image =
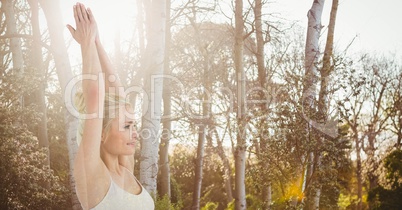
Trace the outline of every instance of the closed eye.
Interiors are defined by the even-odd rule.
[[[123,128],[128,129],[130,128],[131,125],[133,128],[133,129],[137,129],[137,123],[133,122],[134,121],[130,121],[126,123],[129,123]]]

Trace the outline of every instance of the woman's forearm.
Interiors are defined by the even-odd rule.
[[[89,42],[81,45],[82,58],[83,64],[83,76],[82,84],[83,92],[85,100],[86,110],[88,114],[98,112],[100,107],[99,101],[103,101],[104,95],[105,95],[104,80],[95,43],[96,42]]]
[[[117,88],[122,87],[122,85],[119,78],[117,73],[114,68],[103,46],[99,40],[96,40],[96,46],[101,66],[102,70],[105,74],[105,84],[106,92],[108,92],[109,88],[109,87],[113,87]]]

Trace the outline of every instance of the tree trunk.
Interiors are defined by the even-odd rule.
[[[224,172],[225,187],[227,195],[227,199],[228,203],[232,202],[233,198],[232,190],[232,186],[231,169],[229,161],[226,155],[223,147],[222,142],[219,138],[218,134],[216,130],[214,130],[215,136],[216,136],[217,146],[217,153],[223,162]]]
[[[171,196],[170,176],[169,153],[169,144],[171,137],[171,121],[168,119],[164,119],[162,125],[163,123],[163,128],[161,142],[159,148],[159,152],[160,160],[159,158],[160,170],[160,184],[161,184],[159,193],[162,197],[166,195],[170,198]],[[170,99],[171,95],[167,86],[166,84],[164,87],[164,94],[163,98],[164,106],[164,115],[166,116],[170,116],[171,112],[171,106]],[[170,84],[166,81],[163,81],[168,84]]]
[[[66,46],[64,40],[63,32],[65,28],[63,27],[61,11],[58,0],[38,0],[44,12],[48,27],[51,43],[50,48],[53,55],[58,79],[61,87],[63,99],[66,99],[65,95],[69,96],[69,101],[75,94],[75,89],[66,90],[66,89],[69,82],[73,80],[73,76]],[[74,108],[71,103],[66,103],[65,112],[65,117],[64,121],[66,129],[66,136],[70,167],[69,171],[70,189],[72,196],[72,208],[75,210],[81,209],[81,205],[76,195],[75,188],[75,181],[73,177],[73,167],[75,155],[77,152],[78,147],[76,138],[78,122],[77,118],[73,116],[69,110],[73,110]]]
[[[328,96],[328,83],[330,79],[329,75],[333,69],[330,61],[333,54],[333,43],[335,27],[336,17],[338,5],[338,0],[333,0],[330,14],[330,18],[326,43],[323,59],[323,66],[321,72],[321,76],[320,89],[318,101],[318,123],[324,125],[327,123],[328,113],[328,107],[329,105],[327,100]],[[311,209],[318,210],[319,208],[320,198],[322,185],[319,176],[317,181],[316,179],[312,180],[318,184],[314,184],[316,187],[315,192],[313,200],[313,208]],[[321,148],[326,136],[320,135],[318,137],[318,150],[315,157],[316,161],[314,163],[317,167],[316,171],[320,171],[322,167],[321,160]],[[320,132],[326,133],[330,131],[322,130]],[[326,168],[330,168],[332,166],[326,166]]]
[[[145,78],[145,89],[146,97],[144,100],[143,109],[144,113],[142,120],[142,128],[140,134],[141,141],[140,174],[140,180],[145,189],[152,195],[156,197],[157,185],[158,163],[158,146],[159,148],[158,134],[160,129],[163,81],[163,76],[162,78],[164,63],[165,43],[166,5],[166,1],[162,0],[153,0],[151,3],[153,7],[148,7],[147,14],[147,44],[145,58],[142,70],[148,73]]]
[[[322,29],[321,20],[322,13],[325,0],[314,0],[311,8],[308,12],[308,25],[305,50],[305,75],[303,83],[303,94],[302,98],[303,112],[303,116],[308,123],[306,130],[310,137],[309,141],[315,141],[319,136],[313,135],[310,122],[315,120],[316,116],[314,116],[316,105],[317,86],[319,77],[319,72],[317,68],[317,64],[320,53],[319,50],[319,40],[321,29]],[[306,194],[306,202],[305,209],[311,210],[316,208],[317,196],[320,196],[320,189],[315,187],[315,178],[314,173],[316,169],[315,167],[312,171],[312,164],[317,166],[319,168],[318,164],[312,162],[312,160],[320,162],[319,153],[315,152],[315,153],[310,152],[308,155],[309,160],[307,166],[307,174],[305,178]],[[318,155],[318,157],[314,156]]]
[[[259,84],[262,89],[266,89],[267,77],[264,55],[265,55],[264,50],[265,41],[263,37],[262,20],[262,0],[256,0],[254,10],[256,34],[257,48],[256,56],[258,72],[258,76]],[[260,131],[259,135],[260,145],[260,152],[257,151],[257,157],[261,165],[263,171],[268,172],[269,170],[269,163],[266,158],[268,154],[268,139],[267,137],[268,133],[264,132],[268,130],[266,123],[265,117],[268,113],[267,107],[268,107],[267,100],[265,100],[265,93],[260,90],[260,101],[261,105],[260,107],[262,116],[260,123]],[[262,190],[262,194],[263,208],[269,210],[271,202],[271,190],[270,173],[263,177]]]
[[[38,12],[39,14],[38,0],[28,0],[29,5],[30,3],[33,40],[32,53],[30,57],[30,62],[33,68],[36,68],[36,71],[38,71],[41,79],[44,78],[46,73],[44,69],[42,57],[42,53],[41,36],[39,24],[39,19]],[[40,147],[44,147],[47,148],[46,155],[46,165],[50,167],[49,142],[47,132],[47,110],[45,102],[45,80],[42,80],[42,83],[39,84],[39,89],[35,93],[34,99],[32,97],[33,103],[37,104],[37,111],[41,114],[37,129],[37,134]]]
[[[13,71],[16,75],[21,76],[23,76],[24,72],[23,63],[24,65],[23,54],[21,47],[21,42],[20,38],[16,36],[18,33],[16,25],[17,24],[16,20],[15,16],[16,17],[14,9],[14,4],[13,0],[1,0],[2,6],[2,10],[4,10],[5,17],[6,31],[6,35],[10,37],[10,45],[9,45],[12,57],[12,61]],[[21,96],[18,101],[19,105],[23,107],[24,105],[24,98],[21,94]]]
[[[360,141],[358,136],[357,125],[355,125],[352,127],[353,135],[354,133],[353,138],[355,142],[356,160],[356,168],[357,188],[357,195],[358,197],[357,210],[362,210],[362,190],[363,186],[362,173],[362,169],[361,152]]]
[[[136,29],[138,34],[138,44],[139,48],[140,62],[142,66],[145,65],[145,59],[146,54],[145,49],[145,44],[146,40],[145,33],[145,28],[144,30],[146,24],[144,18],[144,14],[148,10],[150,10],[145,7],[152,1],[136,0],[136,2],[137,16],[136,14],[137,25]],[[129,86],[141,86],[143,80],[146,73],[141,67],[137,72],[137,73],[134,79],[130,81],[128,81]],[[136,105],[136,101],[138,93],[138,92],[134,91],[130,97],[130,103],[134,106]]]
[[[205,141],[206,137],[206,128],[205,124],[201,124],[203,125],[199,125],[198,141],[197,150],[197,156],[195,160],[195,168],[194,185],[193,198],[192,205],[192,209],[197,210],[201,209],[200,208],[200,202],[201,190],[203,174],[202,172],[203,168],[204,150]]]
[[[246,199],[245,178],[246,156],[246,137],[245,132],[246,128],[245,109],[245,85],[246,79],[243,64],[244,36],[243,6],[243,0],[235,0],[235,35],[234,56],[235,68],[237,76],[237,124],[238,128],[237,133],[237,139],[235,153],[235,209],[238,210],[247,209]]]
[[[208,50],[201,41],[202,39],[202,35],[199,29],[199,25],[197,22],[196,17],[197,13],[195,5],[192,9],[193,16],[188,18],[195,32],[196,40],[197,45],[203,60],[203,79],[202,83],[204,87],[204,92],[203,96],[201,123],[199,126],[198,136],[197,155],[195,162],[195,177],[192,206],[192,209],[200,209],[200,201],[202,184],[203,174],[203,165],[204,153],[207,137],[206,131],[210,117],[210,112],[211,108],[210,101],[210,95],[207,93],[212,87],[209,75],[211,71],[210,66],[210,58]]]
[[[16,19],[13,0],[3,0],[0,2],[4,5],[2,5],[2,9],[4,10],[5,18],[5,22],[7,27],[6,31],[6,35],[10,37],[10,49],[12,56],[13,70],[17,74],[21,75],[22,76],[24,71],[23,68],[23,53],[21,47],[21,42],[20,38],[16,37],[18,33],[16,25],[17,24]],[[23,101],[21,97],[21,105],[23,105]]]
[[[254,12],[255,12],[255,24],[256,32],[257,50],[257,54],[256,54],[258,73],[258,78],[261,88],[265,88],[267,79],[267,76],[265,66],[265,62],[264,55],[265,57],[264,49],[265,41],[263,37],[262,20],[262,11],[261,13],[262,7],[262,0],[256,0]],[[266,108],[266,104],[264,105],[263,103],[262,108]],[[265,96],[263,93],[261,99]]]
[[[162,136],[159,151],[160,161],[159,159],[160,167],[160,176],[161,174],[160,181],[161,179],[160,193],[159,193],[162,197],[166,195],[170,198],[171,197],[170,174],[170,168],[168,154],[169,156],[169,144],[171,137],[171,96],[170,81],[166,80],[164,83],[164,88],[163,93],[164,115]],[[167,0],[166,5],[167,3],[166,12],[166,34],[165,51],[164,74],[169,76],[171,73],[169,63],[170,60],[169,55],[171,38],[170,25],[170,7],[171,3],[170,0]]]

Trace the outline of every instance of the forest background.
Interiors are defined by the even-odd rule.
[[[185,1],[143,0],[114,2],[82,1],[93,10],[98,22],[101,38],[125,86],[137,114],[141,142],[136,151],[135,175],[156,200],[156,209],[400,209],[402,193],[402,77],[398,20],[395,9],[399,3],[386,2],[375,4],[368,0],[354,16],[336,16],[357,3],[318,0],[300,1],[214,1],[192,0]],[[78,122],[71,99],[75,93],[81,69],[79,46],[69,37],[66,24],[72,24],[72,1],[46,0],[1,0],[0,11],[0,171],[0,209],[81,209],[75,194],[71,167],[77,148],[76,136]],[[366,9],[374,6],[376,10],[368,17],[364,16]],[[384,12],[384,6],[392,8]]]

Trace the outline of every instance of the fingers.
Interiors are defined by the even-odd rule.
[[[79,21],[79,22],[84,20],[84,18],[82,14],[83,14],[81,10],[80,2],[79,4],[78,2],[76,6],[75,6],[77,14]]]
[[[84,5],[82,4],[80,4],[80,7],[82,15],[84,21],[88,21],[89,19],[88,18],[88,14],[86,9]]]
[[[74,17],[76,24],[78,24],[80,20],[79,20],[77,12],[77,8],[75,4],[73,7]]]
[[[94,18],[92,12],[90,8],[87,8],[88,16],[88,17],[90,21],[94,21]]]
[[[86,9],[84,5],[80,3],[77,3],[77,4],[73,6],[74,16],[76,23],[78,23],[82,21],[85,21],[94,20],[93,14],[89,8]]]
[[[67,27],[71,34],[72,35],[74,35],[75,31],[75,30],[72,26],[68,24]]]

